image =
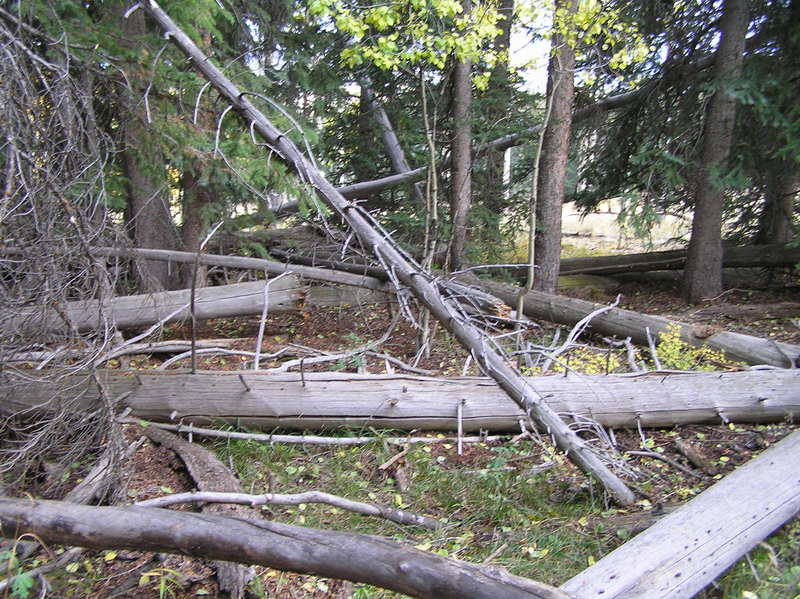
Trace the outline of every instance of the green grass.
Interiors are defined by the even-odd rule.
[[[585,526],[587,516],[598,515],[605,508],[599,496],[581,488],[569,489],[576,478],[572,466],[565,462],[545,472],[529,476],[525,470],[546,459],[539,447],[530,442],[494,447],[472,447],[468,464],[459,465],[454,445],[413,446],[405,460],[410,485],[406,493],[399,492],[393,478],[377,468],[400,449],[380,442],[364,446],[340,448],[275,445],[245,441],[233,441],[216,445],[217,453],[225,463],[232,462],[248,492],[267,493],[271,471],[274,492],[292,493],[315,489],[357,500],[382,503],[435,517],[447,524],[437,532],[405,527],[380,519],[361,516],[324,505],[269,508],[275,518],[283,522],[319,528],[348,531],[390,537],[442,555],[479,563],[504,546],[491,562],[514,573],[556,585],[587,567],[591,560],[600,558],[609,548],[608,540]],[[360,585],[356,597],[396,597],[394,593]],[[520,465],[515,471],[501,470],[511,459]]]

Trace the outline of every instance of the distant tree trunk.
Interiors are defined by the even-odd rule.
[[[534,284],[535,289],[550,293],[555,292],[560,264],[562,225],[561,221],[572,121],[572,108],[574,93],[575,52],[559,32],[555,20],[548,72],[547,97],[550,104],[549,117],[542,141],[536,208],[537,230],[535,240],[535,263],[538,267]],[[577,0],[556,0],[555,12],[565,9],[569,16],[577,10]]]
[[[759,228],[756,239],[756,244],[777,243],[786,243],[792,240],[795,232],[793,227],[794,207],[800,191],[800,176],[796,171],[796,164],[787,160],[782,160],[775,164],[768,175],[766,190],[765,204],[759,219]]]
[[[494,40],[495,51],[501,56],[491,74],[489,86],[484,94],[484,101],[488,102],[486,109],[486,123],[491,132],[507,117],[512,91],[509,80],[508,57],[514,8],[514,0],[500,0],[498,12],[505,18],[498,23],[500,31]],[[500,245],[500,216],[505,207],[504,184],[505,150],[491,150],[486,153],[484,175],[479,193],[481,204],[497,219],[486,223],[486,227],[482,232],[482,237],[491,244]]]
[[[716,53],[714,76],[716,91],[710,100],[703,135],[703,145],[695,185],[693,223],[686,268],[684,272],[683,289],[686,298],[691,304],[719,295],[722,291],[722,252],[721,237],[722,215],[724,198],[718,177],[720,172],[725,166],[730,150],[736,111],[735,98],[726,91],[725,86],[740,75],[749,16],[748,0],[725,0],[719,26],[722,37]]]
[[[451,175],[451,196],[450,200],[452,229],[450,251],[450,269],[459,270],[463,262],[468,229],[468,220],[471,201],[471,103],[472,99],[471,78],[471,60],[457,60],[453,74],[453,135],[451,145],[452,166]],[[471,0],[463,0],[464,15],[471,11]]]
[[[175,249],[177,240],[169,204],[169,191],[166,187],[166,176],[161,182],[153,173],[165,167],[147,126],[143,107],[138,96],[144,93],[144,75],[138,65],[132,65],[127,75],[133,87],[122,94],[122,137],[123,141],[122,166],[126,179],[127,202],[126,215],[126,227],[135,246],[143,248]],[[140,291],[146,293],[159,291],[171,288],[173,279],[169,264],[153,261],[143,261],[138,264],[138,275]],[[122,7],[119,14],[121,44],[130,49],[138,47],[146,32],[145,17],[143,11],[136,11],[125,19],[121,12],[127,7]]]

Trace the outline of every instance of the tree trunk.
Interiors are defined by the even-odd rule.
[[[170,552],[201,558],[261,565],[276,569],[371,584],[415,597],[431,599],[498,599],[570,599],[568,595],[548,585],[512,575],[498,567],[477,565],[436,555],[384,538],[343,532],[325,531],[264,520],[245,520],[213,515],[139,507],[83,507],[61,502],[0,498],[0,529],[5,537],[30,535],[48,544],[63,544],[98,549],[128,549],[153,552]]]
[[[534,284],[535,289],[551,293],[556,290],[561,254],[561,221],[572,121],[572,108],[574,92],[575,51],[559,31],[560,25],[554,16],[551,53],[548,71],[547,96],[550,107],[542,144],[539,172],[536,212],[537,229],[535,233],[535,262],[537,269]],[[554,14],[564,11],[570,20],[577,9],[577,0],[556,0]]]
[[[749,22],[748,0],[725,0],[719,26],[722,37],[718,47],[714,78],[716,89],[710,101],[703,136],[703,146],[695,182],[694,211],[691,236],[683,284],[685,298],[691,303],[718,296],[722,291],[722,251],[721,238],[722,216],[724,199],[721,178],[730,150],[736,111],[736,100],[726,89],[740,74],[747,29]]]
[[[206,492],[241,493],[245,492],[237,478],[212,452],[196,444],[188,442],[178,436],[153,427],[143,427],[142,433],[152,441],[174,451],[182,460],[199,491]],[[233,599],[241,599],[245,593],[245,588],[254,575],[251,569],[236,563],[216,559],[213,564],[217,574],[219,589]],[[202,506],[202,514],[216,514],[243,519],[258,519],[258,513],[252,506],[209,503]]]
[[[793,239],[795,234],[794,227],[795,204],[800,192],[800,176],[796,171],[796,163],[782,160],[772,162],[770,171],[768,174],[764,208],[759,220],[759,228],[756,238],[757,243],[787,243]],[[798,258],[795,263],[800,262]]]
[[[206,209],[212,200],[211,192],[206,186],[200,185],[198,174],[202,172],[202,165],[200,160],[196,160],[183,174],[181,181],[183,190],[183,223],[181,229],[181,235],[183,250],[189,252],[196,252],[200,250],[207,224],[204,214]],[[195,279],[195,265],[191,263],[184,266],[181,270],[182,288],[191,288]],[[207,286],[207,266],[198,264],[195,286],[198,288]]]
[[[189,426],[217,426],[220,422],[255,430],[323,430],[381,428],[405,430],[458,430],[458,405],[462,403],[462,431],[517,431],[526,414],[489,379],[476,377],[433,378],[405,375],[360,375],[335,372],[313,372],[274,374],[252,371],[224,372],[138,371],[135,378],[130,371],[104,370],[97,373],[112,397],[124,397],[123,406],[131,409],[130,417]],[[628,428],[752,422],[757,423],[796,421],[800,414],[800,371],[794,370],[755,371],[644,375],[582,375],[530,377],[525,380],[544,395],[549,408],[578,422],[589,419],[605,427]],[[53,382],[38,379],[47,375],[37,371],[24,381],[4,382],[4,387],[15,390],[0,408],[0,414],[19,413],[41,405],[55,387]],[[91,412],[102,401],[94,381],[77,376],[64,380],[83,394],[75,408]]]
[[[673,599],[693,597],[775,530],[800,513],[800,483],[797,476],[797,464],[800,459],[800,432],[795,432],[736,470],[696,497],[564,584],[559,588],[581,599],[602,597],[606,599]]]
[[[457,59],[453,71],[452,101],[453,109],[453,136],[451,144],[452,165],[450,198],[451,218],[450,270],[460,270],[464,258],[468,229],[469,212],[471,203],[471,170],[472,166],[471,149],[471,106],[472,100],[471,61]],[[465,15],[471,11],[471,0],[462,0]]]
[[[145,248],[175,249],[177,241],[169,204],[169,191],[166,187],[166,176],[159,177],[154,174],[164,170],[164,162],[158,151],[158,145],[148,125],[141,97],[144,93],[146,77],[141,67],[135,64],[130,66],[127,76],[133,87],[122,92],[122,104],[124,115],[122,119],[122,130],[123,148],[121,154],[122,168],[126,178],[127,203],[126,214],[126,227],[135,246]],[[137,264],[139,288],[143,294],[172,288],[175,279],[168,264],[144,260]],[[139,10],[127,17],[119,16],[121,36],[120,43],[128,49],[139,48],[146,33],[145,15]],[[126,4],[121,10],[128,9]]]

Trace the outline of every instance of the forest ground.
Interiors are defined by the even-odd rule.
[[[328,506],[269,507],[263,516],[290,523],[393,537],[445,555],[475,562],[490,561],[520,575],[559,585],[638,532],[654,516],[696,495],[736,467],[793,430],[793,425],[678,426],[672,429],[614,432],[619,451],[652,451],[691,469],[690,475],[662,460],[629,455],[629,463],[638,477],[632,481],[643,500],[629,510],[613,508],[576,468],[533,438],[470,444],[459,457],[453,443],[411,446],[406,456],[389,468],[378,468],[402,449],[382,442],[353,447],[290,446],[249,441],[210,441],[194,437],[233,468],[248,493],[320,490],[358,500],[382,502],[446,520],[444,529],[433,532],[351,514]],[[218,595],[212,569],[205,563],[178,556],[153,556],[131,551],[92,551],[66,569],[51,576],[51,596],[69,598],[153,597],[182,599]],[[574,289],[568,293],[608,303],[621,292],[621,307],[800,344],[800,327],[795,318],[771,317],[768,310],[753,316],[721,316],[724,307],[799,301],[797,287],[763,291],[730,290],[705,306],[687,306],[669,283],[626,283],[614,292]],[[385,306],[352,306],[293,315],[279,315],[268,318],[262,352],[272,352],[291,342],[329,352],[353,348],[380,337],[392,318]],[[707,598],[728,597],[755,599],[794,597],[800,592],[800,522],[794,521],[764,543],[704,594]],[[130,502],[194,488],[179,458],[170,451],[146,441],[131,459],[124,492]],[[398,595],[363,585],[259,568],[249,588],[253,597],[307,598],[314,597],[393,597]],[[257,317],[204,322],[198,338],[237,338],[239,349],[253,350],[259,322]],[[461,375],[466,355],[456,342],[439,332],[430,356],[417,366],[447,376]],[[402,322],[380,350],[409,362],[415,353],[415,335],[409,324]],[[371,358],[365,361],[353,359],[316,366],[318,370],[335,369],[355,372],[359,366],[372,373],[384,373],[385,363]],[[240,357],[198,357],[200,369],[220,370],[241,369]],[[706,471],[693,467],[675,447],[677,438],[689,442],[706,461]],[[595,372],[609,367],[608,360],[586,353],[577,355],[570,366]],[[162,359],[134,355],[128,365],[133,368],[156,368]],[[553,327],[544,323],[530,334],[546,342],[552,338]],[[169,327],[163,338],[189,338],[188,327]],[[31,567],[56,555],[56,547],[21,566]],[[47,497],[49,480],[27,489],[31,494]],[[387,431],[359,430],[336,434],[389,436]],[[124,432],[131,441],[139,437],[141,430],[130,424]],[[76,464],[70,479],[78,480],[86,464]]]

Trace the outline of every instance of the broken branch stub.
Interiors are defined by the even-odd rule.
[[[315,189],[319,197],[337,213],[357,235],[363,245],[374,253],[399,282],[407,286],[415,296],[472,355],[484,371],[497,381],[498,385],[544,430],[550,434],[556,445],[570,457],[580,468],[600,481],[619,504],[628,505],[635,501],[635,495],[617,475],[613,473],[597,454],[562,421],[556,414],[543,403],[542,399],[507,362],[491,348],[489,339],[480,331],[459,316],[459,311],[443,297],[433,277],[408,261],[397,247],[389,235],[381,233],[367,218],[366,214],[355,204],[345,199],[314,165],[302,154],[294,143],[278,130],[208,58],[153,0],[141,4],[173,41],[194,63],[195,67],[270,146],[301,178]]]

